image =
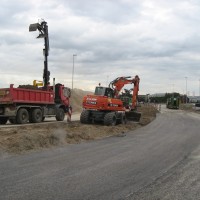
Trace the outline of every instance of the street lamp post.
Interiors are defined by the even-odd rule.
[[[186,105],[187,103],[187,78],[189,77],[185,77],[186,83]]]
[[[200,78],[199,80],[199,98],[200,96]]]
[[[74,54],[73,55],[73,63],[72,76],[72,91],[73,89],[73,84],[74,72],[74,57],[78,55]]]

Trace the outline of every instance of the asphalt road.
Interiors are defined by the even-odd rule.
[[[3,155],[0,159],[0,200],[56,200],[85,200],[138,199],[200,199],[200,130],[200,115],[187,113],[175,110],[163,110],[152,123],[131,133],[127,133],[125,137],[112,137],[94,141],[53,149],[22,155],[15,156]]]

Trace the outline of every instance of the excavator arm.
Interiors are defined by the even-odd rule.
[[[132,105],[131,110],[135,110],[136,109],[137,101],[138,96],[139,86],[140,79],[138,75],[136,75],[133,81],[134,86],[133,90],[132,101]]]
[[[118,97],[120,92],[125,85],[130,84],[134,84],[134,86],[132,90],[133,90],[132,101],[132,105],[131,110],[134,110],[136,108],[138,93],[139,89],[139,85],[140,79],[138,75],[137,75],[133,78],[129,76],[127,77],[119,77],[114,80],[111,83],[110,81],[109,87],[113,89],[114,93],[114,97],[116,98]]]
[[[114,96],[117,97],[118,97],[119,93],[122,89],[124,86],[124,85],[128,84],[132,84],[132,79],[129,79],[132,77],[128,76],[130,77],[119,77],[114,80],[111,82],[110,81],[109,87],[113,89],[114,91]]]

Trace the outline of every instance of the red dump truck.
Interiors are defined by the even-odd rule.
[[[68,113],[70,108],[69,103],[70,93],[70,89],[65,87],[61,84],[57,84],[54,86],[49,86],[47,91],[42,88],[32,89],[18,88],[14,88],[12,83],[9,88],[4,88],[0,89],[0,124],[5,124],[8,120],[12,123],[23,124],[28,122],[34,123],[38,123],[44,120],[45,117],[56,117],[56,121],[63,121],[66,113]]]
[[[8,120],[12,123],[23,124],[28,122],[33,123],[37,123],[43,121],[47,117],[55,117],[57,121],[63,121],[66,113],[67,114],[71,113],[71,107],[69,103],[70,93],[70,89],[59,83],[55,85],[55,78],[54,81],[53,86],[50,86],[49,80],[50,78],[50,73],[48,70],[48,62],[47,58],[49,49],[48,32],[48,27],[46,22],[42,21],[41,23],[31,24],[29,27],[29,31],[34,31],[38,30],[40,33],[37,38],[44,38],[44,42],[45,48],[43,49],[44,57],[44,65],[43,80],[42,84],[35,81],[33,85],[23,85],[16,88],[11,83],[9,88],[0,88],[0,124],[6,124]],[[38,85],[43,86],[38,88]]]

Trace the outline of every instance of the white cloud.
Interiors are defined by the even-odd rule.
[[[1,66],[0,70],[1,78],[0,87],[8,86],[12,81],[16,85],[30,83],[35,79],[42,79],[43,67],[43,54],[42,56],[43,43],[42,39],[35,39],[38,33],[29,33],[28,28],[30,23],[35,23],[42,18],[47,21],[49,28],[50,44],[49,69],[51,72],[51,78],[55,77],[58,82],[62,82],[71,87],[72,60],[73,54],[77,54],[75,61],[75,67],[74,86],[82,89],[91,90],[100,82],[104,85],[119,76],[135,75],[138,74],[141,78],[140,93],[168,92],[172,92],[172,86],[179,92],[183,93],[185,89],[185,81],[184,77],[188,76],[188,90],[193,91],[198,95],[198,81],[200,77],[200,53],[199,21],[200,19],[200,3],[196,0],[179,0],[175,1],[153,0],[136,1],[126,0],[105,0],[101,1],[85,0],[77,0],[73,1],[67,0],[56,0],[44,1],[38,0],[25,2],[21,0],[13,1],[0,1],[0,19],[1,23],[0,36],[0,52]]]

